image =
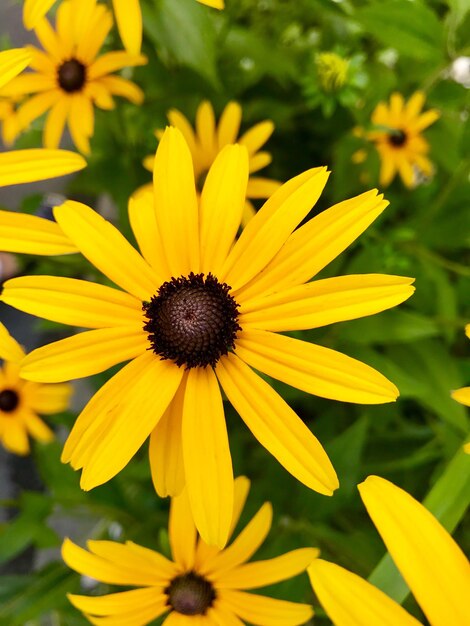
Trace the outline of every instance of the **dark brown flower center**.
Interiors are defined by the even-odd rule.
[[[163,359],[173,360],[178,366],[186,366],[186,368],[215,366],[220,357],[233,348],[237,332],[241,328],[238,324],[238,305],[230,293],[230,287],[224,283],[220,283],[211,273],[207,275],[190,273],[187,277],[174,278],[163,284],[149,302],[143,302],[143,309],[148,320],[143,327],[148,334],[152,350]]]
[[[58,68],[58,81],[61,88],[68,93],[72,93],[81,90],[86,81],[86,67],[81,62],[73,58],[66,61]]]
[[[215,591],[211,583],[207,580],[194,572],[189,573],[176,577],[164,591],[168,596],[168,603],[176,612],[186,615],[204,615],[209,607],[210,608],[216,597]]]
[[[395,130],[389,134],[388,139],[390,144],[395,147],[399,147],[403,146],[406,142],[407,140],[407,136],[404,131],[400,130]]]
[[[5,389],[0,392],[0,411],[7,412],[13,412],[17,407],[19,403],[19,397],[16,391],[9,389]]]

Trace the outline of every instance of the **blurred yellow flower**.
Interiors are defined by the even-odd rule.
[[[384,479],[370,475],[359,487],[362,499],[391,556],[429,621],[430,626],[468,626],[470,622],[470,604],[468,600],[468,592],[470,588],[470,565],[464,554],[449,534],[429,511],[406,492]],[[375,587],[358,576],[332,563],[319,559],[314,561],[308,569],[313,589],[331,620],[338,626],[421,626],[419,622],[397,603]]]
[[[112,0],[116,21],[123,45],[130,54],[136,55],[140,53],[142,41],[142,14],[140,6],[140,0]],[[25,0],[24,6],[23,17],[24,24],[27,29],[31,29],[36,28],[40,21],[57,0]],[[203,4],[220,9],[224,9],[224,4],[223,0],[197,0]],[[91,0],[72,0],[76,5],[76,10],[78,10],[80,5],[89,4]]]
[[[274,129],[274,124],[269,120],[258,123],[238,138],[242,115],[241,106],[235,102],[229,102],[223,111],[217,126],[213,108],[209,101],[204,101],[199,106],[196,113],[195,132],[188,120],[182,113],[175,109],[168,111],[168,118],[171,125],[179,129],[184,136],[192,155],[194,166],[197,190],[201,193],[207,173],[221,150],[227,145],[237,143],[246,147],[249,155],[249,170],[250,174],[246,194],[246,203],[242,222],[244,226],[254,214],[255,210],[249,199],[267,199],[281,186],[280,182],[271,179],[251,175],[268,165],[272,161],[271,153],[260,150],[270,137]],[[154,156],[150,155],[144,161],[144,165],[149,171],[153,171],[154,161]],[[157,131],[157,139],[162,136],[163,131]]]
[[[0,358],[4,361],[0,371],[0,441],[7,450],[19,455],[25,455],[29,453],[30,447],[27,434],[40,441],[47,442],[53,438],[53,433],[37,414],[52,414],[62,411],[67,408],[72,389],[69,384],[41,384],[28,381],[22,378],[19,372],[20,368],[19,364],[25,355],[23,348],[11,337],[4,325],[0,323]]]
[[[323,90],[327,92],[332,92],[342,87],[346,81],[349,64],[349,61],[335,53],[331,52],[323,52],[315,54],[315,63],[318,79]]]
[[[32,55],[30,66],[34,71],[17,77],[1,90],[3,95],[17,97],[29,94],[35,94],[18,108],[19,124],[24,128],[41,115],[49,111],[44,129],[43,140],[45,148],[58,148],[66,123],[77,149],[86,154],[90,153],[89,140],[94,131],[94,105],[104,109],[114,108],[113,95],[123,96],[136,104],[142,103],[143,94],[136,84],[112,73],[127,66],[142,65],[147,58],[122,51],[113,51],[97,57],[100,49],[112,26],[112,17],[109,11],[95,0],[64,0],[57,9],[56,32],[45,18],[38,21],[35,32],[45,51],[32,47],[28,48]]]
[[[455,400],[465,405],[470,407],[470,387],[465,387],[459,389],[452,392],[451,395]],[[470,323],[465,328],[465,332],[468,338],[470,338]],[[469,451],[470,453],[470,448]]]
[[[369,404],[393,402],[399,394],[397,388],[375,369],[336,351],[279,333],[307,329],[374,314],[403,302],[413,293],[412,278],[376,274],[354,275],[307,282],[358,237],[389,204],[375,190],[337,204],[298,227],[322,193],[328,177],[326,168],[313,168],[288,181],[272,195],[236,240],[244,205],[250,167],[247,149],[239,145],[227,145],[214,160],[198,201],[191,153],[180,130],[169,126],[161,140],[155,158],[154,195],[129,202],[129,218],[142,255],[113,226],[84,204],[67,202],[53,211],[64,233],[83,255],[121,289],[81,280],[43,276],[22,277],[6,281],[1,299],[12,306],[47,319],[91,329],[33,351],[23,362],[22,376],[34,381],[57,382],[93,375],[125,360],[129,362],[98,391],[80,415],[64,447],[62,460],[83,471],[80,485],[88,490],[109,480],[125,467],[150,434],[151,471],[159,495],[176,495],[186,484],[197,529],[207,542],[222,547],[227,540],[233,506],[232,467],[221,388],[255,436],[295,478],[322,494],[331,495],[339,481],[325,451],[304,422],[254,369],[307,392],[342,401]]]
[[[187,492],[183,493],[171,501],[169,532],[172,560],[152,550],[129,541],[124,544],[108,541],[88,541],[88,552],[66,539],[62,548],[63,558],[67,565],[79,573],[109,584],[137,588],[123,592],[93,597],[69,594],[69,599],[76,608],[82,611],[92,624],[114,626],[121,624],[143,626],[166,614],[165,626],[230,626],[241,626],[245,621],[258,626],[295,626],[306,623],[313,614],[311,606],[262,596],[244,591],[273,584],[302,573],[319,552],[312,548],[297,549],[278,557],[262,561],[247,563],[263,542],[271,527],[272,507],[266,502],[225,551],[210,547],[198,536],[191,514]],[[230,530],[231,535],[237,524],[249,490],[249,480],[239,476],[234,485],[235,498]]]
[[[384,102],[379,103],[372,114],[371,122],[377,128],[365,133],[365,137],[375,144],[381,161],[380,180],[380,186],[388,186],[398,173],[406,187],[411,188],[416,185],[417,175],[416,170],[427,176],[431,175],[433,168],[431,161],[426,156],[429,151],[429,145],[422,135],[422,131],[435,122],[440,116],[439,112],[434,109],[421,113],[425,100],[425,95],[421,92],[415,92],[406,104],[402,95],[398,93],[391,94],[389,106]]]

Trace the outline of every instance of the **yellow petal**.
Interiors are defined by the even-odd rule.
[[[3,432],[0,433],[1,442],[6,449],[11,452],[18,455],[24,456],[30,453],[30,447],[25,426],[21,422],[19,419],[13,419],[9,418],[9,423],[5,425]]]
[[[212,163],[217,153],[216,132],[215,114],[212,105],[207,101],[203,101],[199,106],[196,113],[196,119],[195,124],[197,137],[202,158],[206,167],[209,167]]]
[[[19,363],[25,355],[23,348],[20,345],[9,333],[5,326],[0,321],[0,359],[15,363]]]
[[[354,241],[380,214],[388,204],[375,189],[356,197],[337,204],[316,216],[295,231],[267,267],[239,292],[244,300],[279,291],[284,288],[304,283],[325,267]]]
[[[64,410],[68,407],[70,398],[73,392],[73,387],[68,384],[49,384],[47,385],[38,385],[30,401],[31,407],[40,414],[52,414],[60,412]]]
[[[272,521],[272,507],[270,503],[266,502],[230,545],[215,555],[209,560],[201,564],[200,568],[201,574],[217,575],[222,577],[222,572],[228,571],[250,559],[251,557],[262,544],[270,530]]]
[[[461,550],[449,534],[429,511],[406,492],[386,480],[376,476],[370,476],[358,487],[364,503],[370,516],[386,545],[389,552],[432,626],[467,626],[470,622],[470,604],[468,600],[468,591],[470,587],[470,564]]]
[[[31,436],[39,441],[46,443],[52,441],[54,438],[54,432],[46,425],[44,421],[31,411],[22,410],[22,418],[23,422]]]
[[[414,288],[410,285],[415,279],[389,275],[364,274],[330,278],[287,289],[278,293],[244,302],[241,310],[240,325],[244,328],[250,327],[273,331],[299,330],[319,327],[346,320],[356,319],[378,313],[401,303],[413,294]]]
[[[52,343],[37,349],[28,354],[22,363],[21,376],[26,379],[41,382],[61,382],[88,376],[103,371],[116,364],[133,358],[145,352],[148,347],[147,335],[138,327],[119,327],[86,331]]]
[[[168,264],[173,276],[187,275],[192,271],[197,273],[199,266],[199,240],[198,207],[195,188],[193,166],[191,154],[182,134],[177,128],[168,127],[165,132],[158,146],[154,166],[154,182],[155,204],[158,229],[161,235],[162,243]]]
[[[420,626],[419,622],[405,611],[401,606],[365,580],[339,566],[317,558],[308,568],[308,572],[314,592],[318,597],[327,614],[336,626]]]
[[[185,376],[173,400],[156,426],[151,435],[149,449],[149,455],[152,479],[157,494],[162,497],[179,495],[184,487],[185,481],[182,446],[182,422],[185,385]]]
[[[35,30],[35,34],[44,49],[54,60],[59,65],[64,59],[62,45],[60,38],[47,19],[41,19],[36,23]]]
[[[169,538],[173,559],[183,571],[188,571],[192,569],[194,562],[196,543],[196,528],[194,523],[187,491],[186,488],[179,496],[173,497],[171,501],[169,523]]]
[[[250,155],[252,155],[260,149],[266,142],[274,131],[274,125],[272,121],[267,120],[257,124],[242,135],[239,141],[240,144],[246,146]]]
[[[123,78],[119,76],[109,75],[101,78],[101,82],[109,91],[113,95],[124,97],[134,104],[138,105],[142,103],[144,99],[144,93],[136,84],[129,80]]]
[[[216,372],[222,387],[229,400],[258,440],[293,476],[312,489],[326,495],[331,495],[338,486],[336,474],[323,447],[303,422],[271,386],[254,372],[234,354],[230,354],[219,361]]]
[[[293,178],[276,191],[247,225],[229,255],[222,271],[222,279],[235,290],[239,289],[257,274],[263,270],[281,248],[298,224],[307,214],[320,196],[328,177],[327,168],[315,168]]]
[[[0,88],[5,85],[27,67],[31,60],[31,54],[27,49],[23,49],[13,49],[0,52]]]
[[[312,607],[308,605],[280,600],[235,590],[220,590],[220,599],[226,608],[238,615],[240,618],[256,626],[298,626],[307,622],[313,615],[313,611]]]
[[[110,11],[103,4],[97,4],[92,0],[74,0],[76,7],[74,23],[74,33],[73,38],[76,58],[80,60],[84,65],[88,66],[92,64],[104,43],[113,25],[113,19]]]
[[[187,489],[194,521],[199,533],[206,543],[215,545],[220,548],[224,547],[228,539],[233,513],[233,478],[232,465],[222,399],[217,379],[212,369],[194,368],[188,372],[184,401],[182,435],[184,464]]]
[[[240,126],[242,115],[242,108],[237,102],[229,102],[224,109],[220,117],[217,132],[217,141],[219,150],[228,144],[234,144],[237,138]]]
[[[63,97],[62,92],[58,89],[52,90],[37,94],[26,100],[17,110],[17,118],[18,124],[21,129],[27,128],[34,120],[41,116]]]
[[[213,606],[208,610],[207,614],[213,621],[218,626],[245,626],[244,622],[241,621],[234,613],[230,611],[225,608],[223,602],[221,602],[216,599]]]
[[[26,149],[0,153],[0,187],[23,183],[28,183],[57,177],[72,173],[82,169],[87,165],[82,156],[75,153],[63,150]]]
[[[250,173],[256,172],[270,164],[272,161],[272,157],[270,153],[262,151],[250,156],[250,163],[249,167]]]
[[[254,176],[250,176],[250,178],[247,187],[247,197],[253,199],[263,199],[268,198],[283,185],[278,181],[266,178]]]
[[[118,616],[124,613],[138,610],[144,607],[148,609],[151,607],[156,611],[155,618],[168,610],[166,594],[162,594],[162,590],[150,587],[105,595],[106,596],[83,596],[71,594],[67,596],[71,603],[80,611],[94,615],[103,616]],[[161,612],[157,613],[160,608]]]
[[[54,208],[54,215],[62,230],[77,246],[83,255],[112,281],[141,300],[149,300],[156,291],[159,285],[158,280],[150,267],[117,229],[89,207],[77,202],[67,201],[62,206]]]
[[[440,115],[439,111],[433,109],[428,111],[427,111],[418,118],[417,122],[414,123],[413,127],[415,131],[421,131],[428,127],[434,123],[439,119]]]
[[[146,64],[147,58],[142,55],[133,55],[123,51],[114,51],[103,54],[88,68],[88,80],[93,81],[106,75],[122,69],[128,66],[132,67]]]
[[[224,0],[197,0],[201,3],[210,7],[218,9],[223,9],[224,7]]]
[[[467,406],[470,406],[470,387],[466,387],[459,389],[452,392],[451,395],[453,399]]]
[[[24,0],[23,17],[24,26],[29,30],[34,29],[40,19],[42,19],[47,12],[52,6],[56,0]]]
[[[312,548],[302,548],[286,553],[281,556],[263,561],[259,561],[242,565],[222,574],[219,579],[216,572],[212,577],[215,582],[216,589],[236,588],[234,589],[249,589],[263,587],[295,576],[306,570],[306,569],[319,554],[319,550]]]
[[[170,109],[167,115],[170,125],[176,127],[181,131],[194,159],[195,156],[198,150],[196,144],[196,139],[195,134],[191,125],[187,118],[179,111],[176,109]],[[153,172],[153,166],[151,170]]]
[[[0,210],[0,251],[42,255],[53,255],[77,252],[75,245],[66,238],[56,223],[40,217]]]
[[[181,381],[183,371],[170,362],[153,358],[150,364],[132,381],[132,385],[111,414],[110,424],[85,461],[80,484],[84,490],[89,490],[109,480],[125,467],[151,433],[172,400]],[[128,429],[131,422],[132,428]]]
[[[142,15],[139,0],[113,0],[114,11],[119,32],[125,48],[131,54],[137,55],[140,51],[142,40]]]
[[[84,154],[88,155],[90,152],[89,138],[93,135],[94,129],[94,111],[92,101],[86,96],[80,93],[74,95],[71,99],[71,103],[69,115],[69,126],[72,139],[76,147]]]
[[[110,287],[87,281],[62,277],[36,276],[24,276],[5,281],[2,296],[4,302],[18,309],[33,315],[57,322],[87,328],[99,328],[138,325],[142,327],[144,323],[141,301],[126,293]]]
[[[243,212],[248,178],[248,156],[245,148],[235,145],[225,147],[218,155],[207,176],[201,196],[200,206],[201,270],[207,274],[211,272],[217,276],[222,268],[239,228]]]

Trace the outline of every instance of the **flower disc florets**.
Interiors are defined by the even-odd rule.
[[[404,145],[406,143],[407,137],[404,131],[401,130],[397,130],[391,133],[390,132],[388,139],[390,144],[396,147],[400,147]]]
[[[86,67],[81,62],[73,58],[66,61],[58,68],[58,81],[61,88],[68,93],[72,93],[81,90],[86,81]]]
[[[171,359],[179,366],[185,365],[187,369],[197,367],[215,366],[220,357],[227,354],[230,349],[234,347],[237,331],[241,329],[238,323],[238,305],[230,293],[230,286],[220,282],[211,274],[206,275],[190,273],[187,277],[174,278],[163,284],[149,302],[143,302],[143,309],[148,320],[143,328],[148,334],[152,350],[163,359]]]
[[[194,572],[189,573],[176,577],[164,591],[168,596],[168,603],[176,612],[186,615],[204,615],[217,596],[212,585],[209,581]]]
[[[9,389],[5,389],[0,392],[0,411],[7,412],[13,412],[17,407],[19,403],[19,397],[16,391]]]

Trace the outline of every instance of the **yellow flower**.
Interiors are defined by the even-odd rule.
[[[164,626],[221,625],[242,626],[245,621],[258,626],[293,626],[304,624],[314,613],[309,605],[274,599],[244,591],[273,584],[302,573],[319,552],[312,548],[298,549],[269,560],[246,563],[262,544],[270,529],[272,517],[272,507],[266,502],[226,550],[209,547],[197,534],[185,490],[180,496],[172,499],[168,532],[173,561],[152,550],[129,541],[124,544],[107,541],[88,541],[89,553],[66,538],[61,551],[66,564],[79,573],[109,584],[130,586],[136,589],[98,597],[91,597],[69,594],[69,599],[75,607],[82,611],[92,624],[112,626],[143,626],[166,614]],[[231,522],[230,535],[237,524],[249,490],[249,480],[240,476],[235,482],[235,505]]]
[[[466,387],[459,389],[452,392],[451,395],[455,400],[465,405],[470,407],[470,387]],[[468,338],[470,338],[470,323],[465,327],[465,331]],[[470,448],[469,451],[470,453]]]
[[[412,188],[416,181],[416,169],[428,177],[433,171],[432,163],[426,156],[429,151],[429,145],[422,135],[422,131],[436,121],[440,115],[438,111],[434,109],[421,113],[425,98],[423,92],[415,92],[406,104],[402,95],[398,93],[392,94],[389,106],[384,102],[380,102],[374,110],[371,121],[378,129],[366,133],[366,138],[374,143],[379,154],[381,163],[380,178],[380,185],[385,186],[389,185],[398,172],[407,188]]]
[[[60,227],[86,258],[121,289],[80,280],[42,276],[22,277],[6,281],[1,299],[14,307],[55,321],[92,329],[33,351],[23,362],[22,377],[43,382],[59,382],[95,374],[123,361],[131,360],[98,391],[78,418],[63,451],[63,461],[82,471],[81,486],[88,490],[116,476],[151,434],[150,455],[153,476],[159,495],[176,495],[186,482],[196,525],[206,542],[223,546],[227,540],[233,505],[231,460],[220,387],[258,440],[303,484],[328,496],[337,488],[337,477],[321,444],[281,397],[252,368],[309,393],[342,401],[371,404],[394,401],[399,393],[394,385],[371,367],[338,352],[278,333],[312,328],[376,313],[406,300],[413,293],[412,279],[378,274],[338,277],[306,283],[360,235],[388,204],[375,190],[333,206],[295,230],[319,197],[328,178],[327,168],[314,168],[290,180],[274,193],[235,241],[245,202],[249,160],[245,146],[229,145],[218,155],[208,174],[198,203],[191,153],[179,129],[169,127],[160,142],[155,159],[154,196],[130,201],[129,219],[143,256],[132,247],[117,229],[84,204],[67,202],[53,211]]]
[[[142,15],[140,5],[140,0],[113,0],[113,7],[119,32],[124,46],[129,53],[135,55],[140,53],[142,41]],[[23,19],[25,27],[31,29],[36,28],[39,22],[57,0],[25,0],[23,15]],[[223,0],[197,0],[203,4],[220,9],[224,8],[224,4]],[[73,0],[78,6],[90,0]]]
[[[467,599],[470,586],[470,566],[464,554],[449,534],[429,511],[407,493],[386,480],[375,476],[370,476],[359,487],[362,499],[391,556],[429,621],[431,626],[468,626],[470,622],[470,604]],[[313,562],[308,571],[313,588],[325,610],[336,626],[420,626],[419,622],[397,603],[382,592],[358,576],[332,563],[320,559]]]
[[[196,115],[195,133],[185,115],[174,109],[169,111],[168,116],[169,122],[182,132],[190,149],[193,159],[197,189],[200,193],[207,173],[221,150],[227,145],[237,143],[246,146],[249,156],[249,168],[250,176],[246,193],[246,202],[243,220],[244,225],[255,214],[255,210],[249,199],[263,199],[268,198],[282,185],[278,181],[250,175],[269,165],[272,159],[271,153],[259,150],[268,140],[274,129],[274,124],[269,119],[257,124],[237,139],[240,127],[242,115],[241,106],[235,102],[228,103],[221,116],[217,127],[213,107],[207,100],[199,105]],[[153,171],[154,163],[154,155],[145,158],[144,165],[149,171]],[[157,131],[157,138],[162,137],[162,131]]]
[[[97,57],[100,49],[112,25],[111,13],[95,0],[64,0],[57,9],[56,32],[45,18],[36,24],[35,32],[45,51],[30,46],[32,57],[30,65],[34,71],[18,77],[2,90],[3,95],[15,97],[33,94],[18,110],[19,121],[23,129],[37,118],[49,110],[43,133],[43,141],[46,148],[58,148],[66,123],[77,149],[86,154],[90,153],[89,140],[94,131],[94,105],[104,109],[112,109],[114,105],[113,95],[122,96],[137,104],[143,101],[143,93],[135,84],[113,73],[127,66],[133,66],[145,63],[145,57],[132,55],[123,51],[113,51]]]
[[[337,54],[332,52],[323,52],[315,55],[315,64],[320,84],[323,90],[327,92],[332,92],[337,90],[343,86],[346,81],[349,64],[349,60],[343,58]]]
[[[48,443],[53,437],[53,433],[37,414],[52,414],[62,411],[67,408],[72,386],[67,384],[49,385],[27,381],[21,377],[19,364],[25,355],[23,348],[10,336],[4,325],[0,323],[0,357],[4,362],[0,370],[0,441],[6,449],[19,455],[28,454],[30,449],[28,438],[28,433],[37,440]]]

